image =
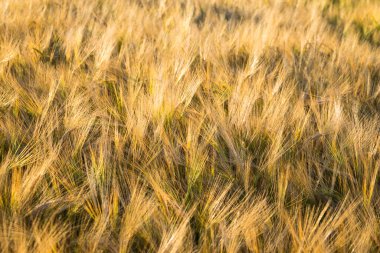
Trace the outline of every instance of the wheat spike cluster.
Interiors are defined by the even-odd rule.
[[[376,0],[20,0],[0,0],[0,252],[335,252],[380,252],[380,1]]]

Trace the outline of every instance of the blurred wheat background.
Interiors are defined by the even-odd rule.
[[[380,193],[379,189],[380,143],[380,2],[376,0],[202,0],[0,0],[0,251],[6,252],[376,252],[380,250]]]

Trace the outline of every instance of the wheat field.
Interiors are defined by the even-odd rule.
[[[331,252],[376,252],[380,251],[380,56],[380,0],[57,0],[0,0],[0,252]]]

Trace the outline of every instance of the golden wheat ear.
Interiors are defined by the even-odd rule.
[[[379,176],[380,156],[380,0],[227,0],[0,0],[0,252],[347,252],[378,252],[380,248]]]

